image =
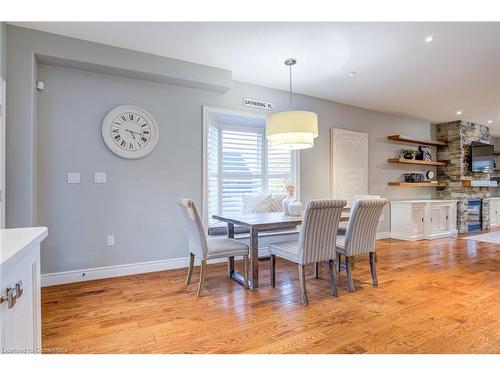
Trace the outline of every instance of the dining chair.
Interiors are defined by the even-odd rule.
[[[193,271],[195,256],[199,258],[201,262],[199,285],[198,284],[197,298],[202,295],[207,260],[221,258],[228,258],[238,256],[243,256],[244,262],[244,288],[248,289],[248,264],[249,246],[239,241],[229,238],[207,238],[199,212],[193,200],[189,199],[178,199],[177,204],[181,207],[187,230],[188,236],[188,247],[190,254],[190,259],[188,272],[186,280],[186,285],[190,283]]]
[[[380,195],[354,195],[351,201],[351,203],[350,207],[352,208],[358,200],[362,199],[373,198],[380,198]],[[347,227],[340,225],[337,233],[340,237],[340,235],[345,236]]]
[[[369,254],[370,268],[373,285],[378,287],[378,282],[375,265],[376,261],[376,235],[380,217],[384,206],[389,202],[384,198],[360,198],[355,201],[351,209],[345,236],[338,235],[336,241],[336,264],[340,272],[341,256],[345,256],[345,264],[349,288],[350,293],[354,291],[354,286],[352,276],[352,267],[354,256],[367,253]]]
[[[294,241],[274,243],[270,244],[270,274],[271,286],[275,288],[275,265],[276,257],[280,257],[288,260],[294,263],[298,266],[298,273],[301,292],[301,298],[304,305],[308,304],[306,288],[305,269],[305,265],[325,261],[329,262],[330,285],[333,295],[337,296],[337,291],[335,283],[336,276],[335,253],[335,248],[337,232],[342,210],[346,204],[345,200],[312,200],[308,202],[305,210],[298,241]]]

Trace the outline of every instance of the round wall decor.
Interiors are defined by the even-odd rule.
[[[121,105],[109,111],[105,117],[102,124],[102,137],[107,147],[114,153],[121,157],[129,159],[136,159],[144,157],[153,151],[157,144],[159,137],[159,131],[157,123],[153,116],[146,110],[140,107],[132,105]]]

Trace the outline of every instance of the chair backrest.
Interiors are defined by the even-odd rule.
[[[189,243],[189,251],[198,256],[201,260],[205,260],[207,256],[207,240],[202,221],[197,208],[193,200],[189,199],[178,199],[177,204],[182,208],[182,212],[186,225]]]
[[[362,199],[379,198],[381,197],[378,195],[354,195],[351,201],[351,205],[349,206],[353,207],[358,200]]]
[[[299,249],[300,253],[299,264],[305,264],[327,260],[334,259],[337,231],[342,211],[346,204],[346,200],[331,199],[326,200],[312,200],[308,202],[305,210],[299,238]]]
[[[389,202],[384,198],[362,198],[355,201],[351,209],[350,216],[346,232],[345,243],[346,255],[351,256],[359,254],[373,252],[375,248],[376,235],[380,217],[384,206]]]

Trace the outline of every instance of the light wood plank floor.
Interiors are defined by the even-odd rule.
[[[413,242],[390,240],[377,241],[379,288],[372,287],[367,259],[358,259],[354,274],[356,293],[348,293],[344,270],[339,276],[339,297],[335,298],[330,294],[326,264],[321,266],[321,280],[312,279],[312,267],[307,280],[309,306],[305,307],[300,302],[296,268],[286,261],[277,260],[277,289],[269,287],[268,262],[260,262],[260,287],[257,292],[245,291],[241,286],[227,279],[225,265],[209,265],[204,296],[197,300],[195,296],[198,268],[193,277],[194,284],[184,286],[185,270],[175,270],[42,288],[43,348],[58,348],[71,353],[500,353],[500,245],[469,241],[460,238]]]

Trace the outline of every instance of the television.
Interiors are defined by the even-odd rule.
[[[495,167],[494,146],[489,144],[486,144],[478,142],[472,142],[471,147],[471,171],[474,172],[492,173]]]

